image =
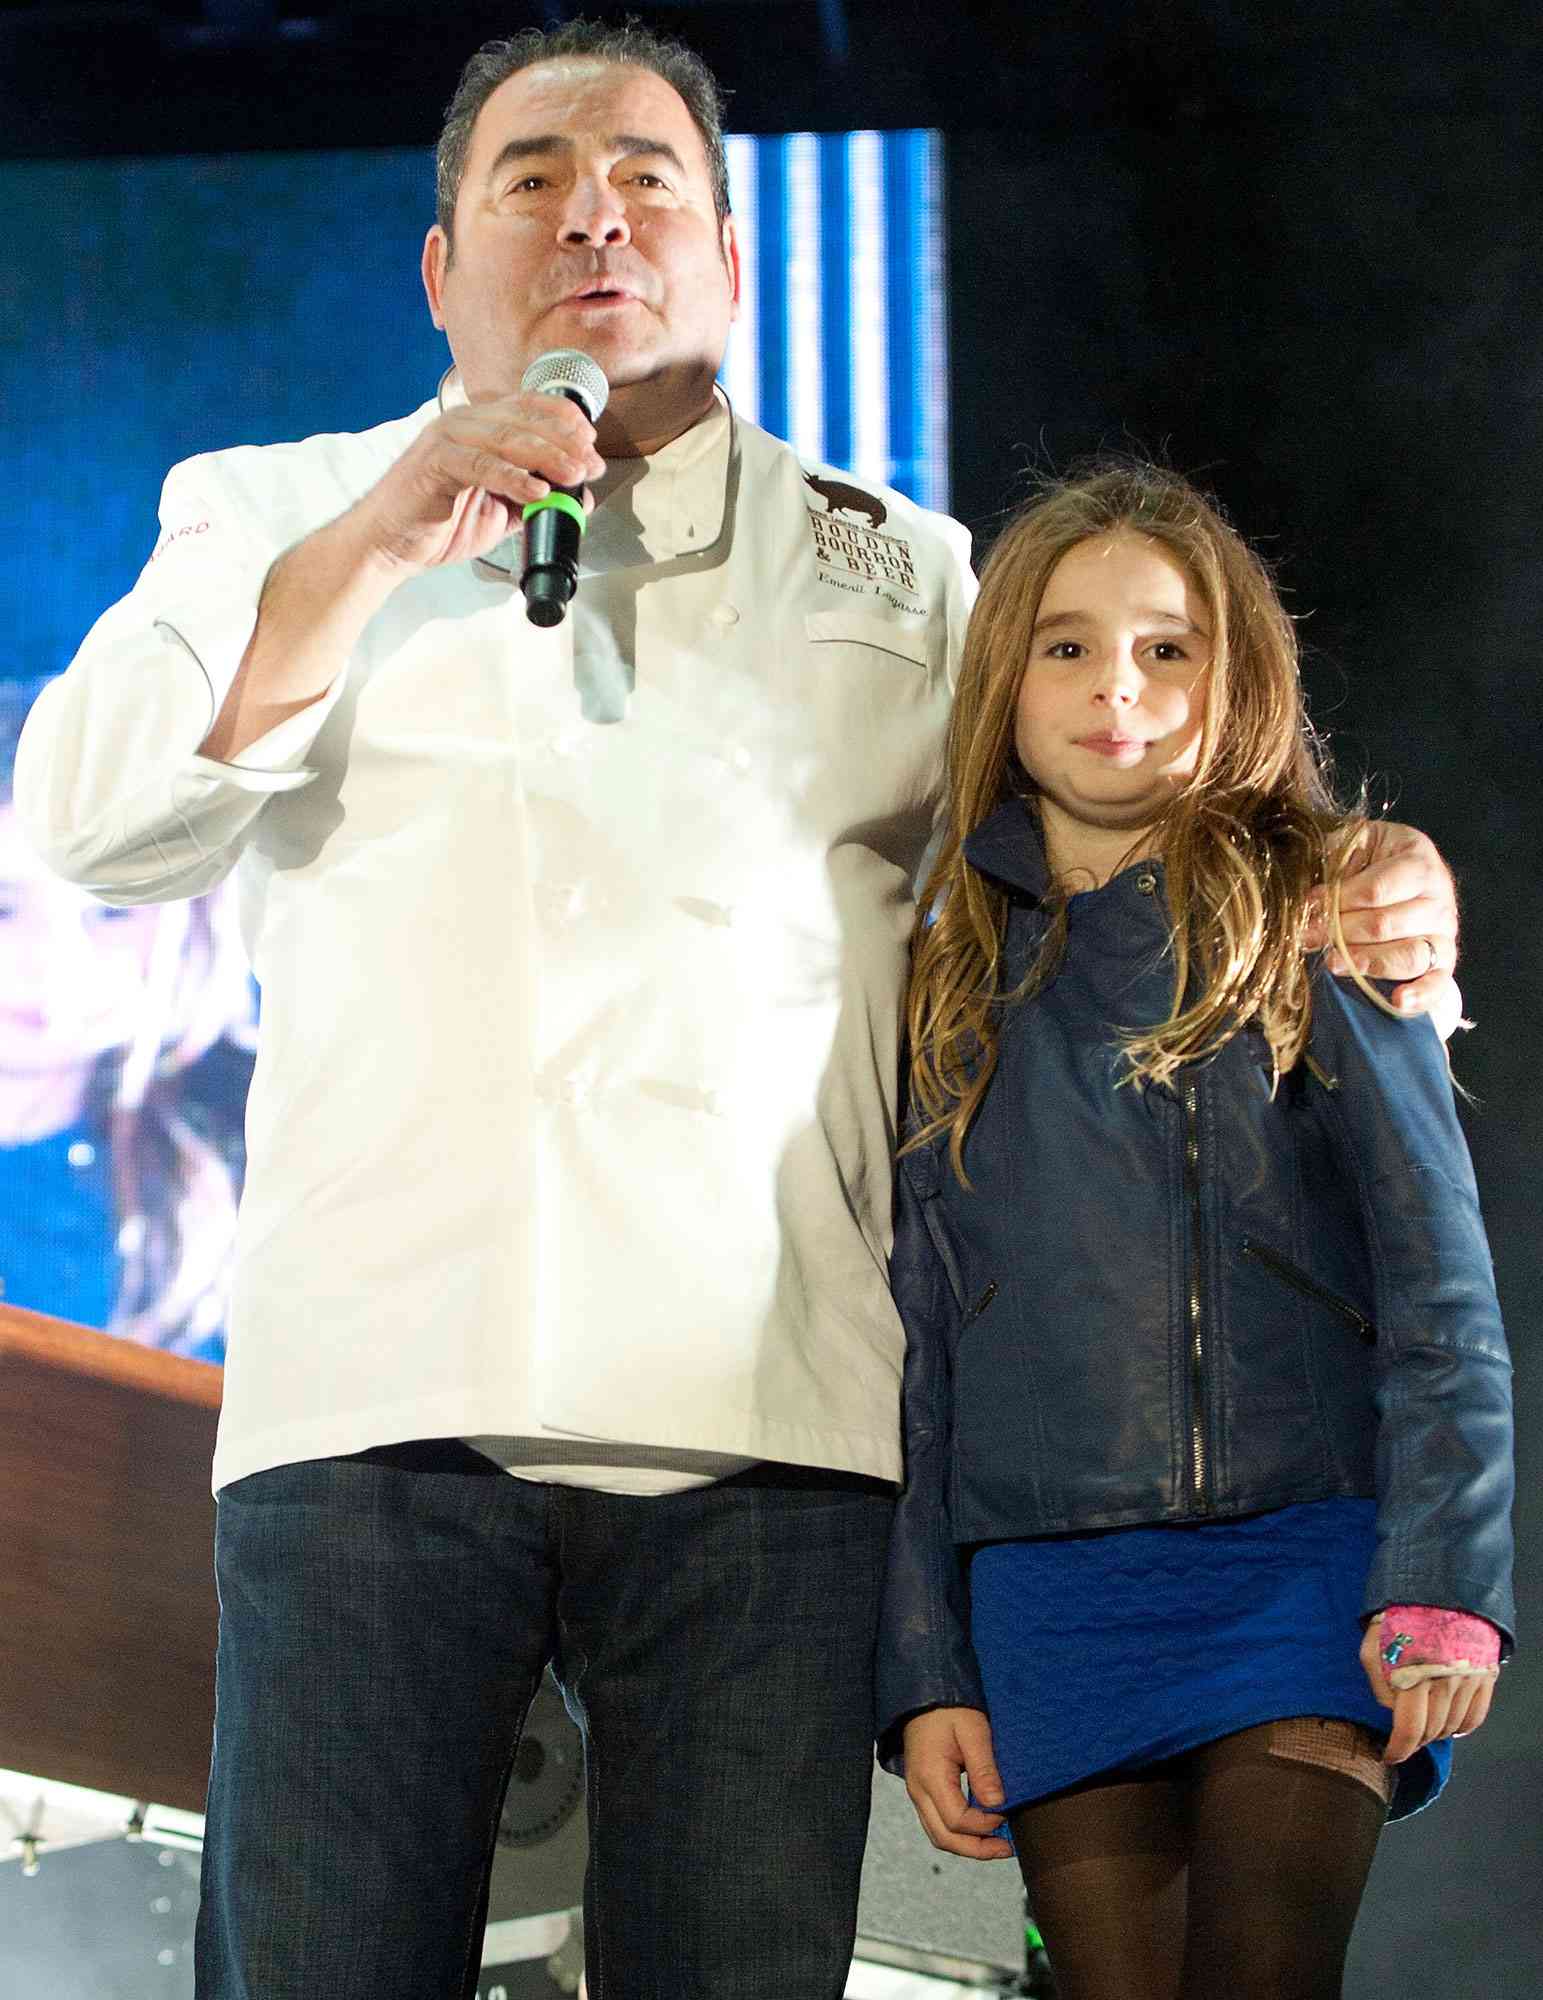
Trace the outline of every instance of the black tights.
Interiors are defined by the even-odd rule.
[[[1031,1908],[1055,1972],[1059,2000],[1339,2000],[1346,1949],[1386,1811],[1373,1739],[1354,1725],[1300,1720],[1246,1730],[1116,1780],[1096,1780],[1023,1807],[1010,1817]]]

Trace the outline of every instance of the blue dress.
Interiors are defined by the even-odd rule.
[[[1390,1714],[1373,1699],[1358,1661],[1361,1598],[1373,1551],[1376,1508],[1371,1500],[1331,1498],[1237,1519],[1186,1526],[1145,1526],[982,1545],[970,1561],[971,1636],[985,1688],[994,1746],[1010,1810],[1093,1776],[1132,1770],[1263,1722],[1305,1715],[1357,1721],[1386,1738]],[[1451,1763],[1446,1741],[1417,1752],[1396,1770],[1390,1820],[1418,1810],[1438,1795]]]

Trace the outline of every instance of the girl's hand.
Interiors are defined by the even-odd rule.
[[[1421,1607],[1391,1607],[1388,1613],[1378,1612],[1368,1624],[1360,1650],[1360,1660],[1375,1699],[1393,1712],[1392,1727],[1383,1762],[1396,1765],[1434,1740],[1471,1734],[1487,1717],[1498,1672],[1499,1633],[1484,1619]]]
[[[1006,1839],[989,1837],[1002,1825],[1002,1815],[967,1804],[960,1781],[967,1776],[972,1795],[988,1806],[1001,1803],[1005,1794],[994,1761],[989,1723],[984,1711],[963,1707],[939,1707],[914,1716],[904,1727],[905,1786],[924,1830],[935,1848],[971,1859],[986,1860],[1011,1857],[1012,1850]]]

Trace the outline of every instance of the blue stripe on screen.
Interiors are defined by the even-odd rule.
[[[925,275],[923,234],[921,224],[924,185],[926,133],[914,131],[897,131],[884,134],[884,191],[887,243],[886,267],[890,483],[911,494],[921,490],[921,470],[918,461],[921,438],[920,403],[922,385],[916,311]]]
[[[853,445],[851,369],[858,332],[852,325],[851,282],[850,165],[847,135],[823,135],[818,142],[821,229],[822,377],[824,426],[823,457],[840,468],[850,465]]]
[[[782,138],[766,138],[758,144],[756,159],[757,194],[756,217],[757,330],[759,337],[759,423],[775,436],[786,436],[788,425],[788,302],[787,298],[788,228],[787,141]]]

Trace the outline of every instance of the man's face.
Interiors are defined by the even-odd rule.
[[[612,383],[612,424],[638,445],[676,434],[705,409],[738,301],[738,259],[731,222],[717,223],[704,145],[681,96],[652,70],[588,60],[551,61],[517,72],[492,93],[476,119],[456,207],[453,249],[437,225],[425,243],[423,276],[435,323],[445,329],[468,396],[479,401],[516,392],[528,363],[550,349],[572,346],[593,355]]]

